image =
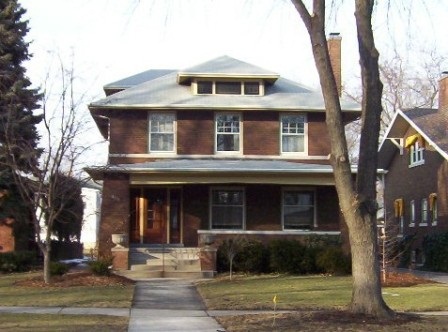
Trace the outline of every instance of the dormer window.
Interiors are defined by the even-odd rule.
[[[203,80],[201,81],[197,81],[192,83],[193,89],[197,94],[205,94],[234,95],[244,95],[259,96],[264,94],[264,86],[262,81],[226,81]]]
[[[197,93],[200,94],[212,94],[213,92],[213,82],[211,81],[201,81],[197,82]]]
[[[237,95],[241,94],[241,82],[215,82],[216,92],[214,93],[219,94],[228,94]]]

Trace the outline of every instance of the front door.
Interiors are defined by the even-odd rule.
[[[131,242],[145,244],[156,244],[181,243],[181,189],[173,188],[141,188],[131,190],[132,201],[131,212]]]

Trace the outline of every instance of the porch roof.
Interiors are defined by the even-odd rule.
[[[215,183],[250,183],[283,184],[328,185],[334,185],[333,171],[331,165],[301,163],[277,160],[243,160],[239,159],[223,160],[174,159],[132,164],[121,164],[86,168],[87,172],[96,180],[102,180],[105,174],[116,173],[129,174],[131,184],[170,184]],[[356,174],[356,167],[352,167],[352,172]]]

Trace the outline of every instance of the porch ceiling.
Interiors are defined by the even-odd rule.
[[[304,185],[334,185],[333,171],[331,165],[310,164],[273,160],[208,160],[186,159],[175,159],[133,164],[112,165],[101,167],[92,167],[85,170],[96,180],[104,179],[104,174],[111,173],[120,173],[129,174],[131,184],[183,184],[250,183]],[[355,167],[352,172],[356,172]]]

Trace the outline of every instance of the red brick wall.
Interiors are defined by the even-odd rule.
[[[177,138],[178,146],[177,153],[181,155],[212,155],[214,152],[214,113],[211,111],[202,111],[195,110],[191,111],[183,111],[177,113]]]
[[[243,151],[245,155],[279,155],[280,141],[280,132],[279,114],[276,112],[244,112],[243,117]]]
[[[198,246],[197,230],[202,229],[209,229],[209,187],[204,185],[194,185],[190,186],[185,186],[183,190],[183,238],[185,246]]]
[[[110,119],[110,138],[109,153],[127,153],[131,154],[144,153],[148,153],[148,113],[143,110],[124,110],[120,111],[115,111]]]
[[[330,142],[326,126],[325,119],[325,113],[309,113],[307,117],[308,117],[308,154],[312,156],[326,156],[331,153],[330,146]]]
[[[214,112],[201,110],[187,110],[177,112],[177,154],[184,155],[213,155],[215,135]],[[109,152],[113,154],[148,154],[148,112],[143,110],[123,110],[114,112],[110,120],[110,130],[111,134]],[[252,111],[242,112],[243,123],[242,127],[243,151],[244,155],[280,155],[280,133],[279,112],[263,111],[258,112]],[[310,156],[325,156],[330,153],[329,140],[326,128],[324,113],[309,113],[308,118],[308,150]],[[117,163],[126,162],[124,163],[141,162],[150,158],[139,158],[132,161],[113,157],[110,162]]]
[[[101,218],[99,234],[99,255],[110,255],[110,249],[114,246],[111,240],[111,234],[118,233],[129,233],[129,179],[127,175],[123,174],[106,174],[104,179],[102,200],[101,213]]]

